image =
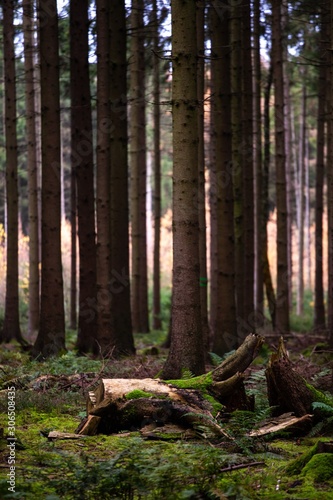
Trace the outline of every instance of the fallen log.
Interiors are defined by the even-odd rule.
[[[251,409],[253,405],[245,394],[244,376],[237,368],[237,363],[242,371],[247,368],[254,358],[263,342],[261,337],[251,334],[245,340],[243,345],[231,356],[231,361],[226,360],[221,365],[211,372],[200,376],[182,380],[163,381],[158,379],[102,379],[98,388],[94,391],[89,392],[87,404],[87,419],[79,427],[77,432],[82,435],[93,435],[99,433],[104,433],[108,434],[121,432],[125,430],[138,430],[152,426],[156,428],[169,425],[180,426],[180,430],[206,427],[213,435],[229,437],[216,421],[215,417],[221,410],[230,411],[237,409]]]
[[[313,415],[308,414],[301,417],[297,417],[291,413],[287,413],[275,418],[269,419],[261,424],[260,428],[253,430],[247,434],[251,437],[257,437],[266,435],[288,429],[293,430],[296,428],[304,430],[304,428],[309,428],[309,425],[311,425]]]

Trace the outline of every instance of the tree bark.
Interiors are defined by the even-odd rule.
[[[283,65],[282,48],[281,17],[281,5],[279,0],[272,0],[272,45],[273,71],[275,95],[274,113],[275,119],[275,155],[276,177],[277,219],[277,288],[276,311],[276,329],[277,333],[285,333],[289,332],[289,277],[288,254],[288,226],[287,222],[288,218],[286,192],[286,163],[285,142],[284,119]]]
[[[145,65],[144,42],[144,5],[143,0],[132,0],[131,23],[132,36],[131,41],[130,89],[131,106],[130,111],[130,147],[131,223],[132,257],[132,319],[134,332],[149,332],[147,285],[147,247],[146,220],[146,130],[145,107]]]
[[[35,76],[34,59],[35,52],[33,20],[34,22],[34,4],[32,0],[23,0],[23,7],[24,50],[24,57],[26,89],[26,114],[27,148],[28,188],[29,234],[29,324],[28,329],[30,337],[37,334],[39,325],[39,287],[40,283],[39,274],[39,225],[38,202],[38,182],[39,170],[37,160],[36,120],[35,91]]]
[[[111,240],[111,279],[110,284],[112,296],[112,308],[114,332],[114,354],[134,354],[135,350],[132,329],[130,293],[129,246],[129,215],[128,192],[128,164],[127,101],[127,55],[126,51],[127,41],[125,1],[110,3],[110,66],[111,70],[110,79],[111,123],[110,150],[111,174],[110,180]]]
[[[153,86],[154,84],[153,97],[154,104],[153,111],[154,135],[154,182],[153,201],[154,223],[153,279],[153,328],[158,330],[162,328],[161,313],[161,299],[160,294],[161,290],[160,277],[160,241],[161,219],[161,165],[160,142],[160,71],[159,48],[159,18],[158,13],[157,0],[153,0],[153,17],[152,21],[154,26],[153,43],[154,50],[153,71]]]
[[[13,339],[23,344],[24,342],[21,334],[19,314],[19,289],[18,248],[18,219],[19,215],[18,202],[18,160],[16,102],[16,81],[15,62],[14,39],[14,3],[10,0],[5,0],[3,4],[4,69],[5,93],[4,113],[5,117],[6,183],[6,202],[7,216],[6,239],[6,284],[5,313],[3,329],[1,333],[1,340],[8,342]]]
[[[60,128],[59,76],[58,27],[57,6],[55,0],[40,0],[39,9],[40,43],[41,78],[42,153],[42,257],[40,323],[39,333],[33,348],[33,356],[47,357],[61,353],[65,348],[65,333],[64,304],[61,249],[61,165]]]
[[[316,169],[315,222],[315,285],[314,328],[319,331],[325,329],[326,324],[324,298],[323,271],[323,196],[325,167],[324,157],[325,145],[325,128],[326,118],[325,114],[326,106],[326,78],[328,70],[327,67],[326,43],[327,37],[327,22],[325,22],[326,16],[322,6],[321,20],[320,64],[318,82],[318,111],[317,120]]]
[[[173,158],[174,162],[173,183],[173,288],[171,345],[168,357],[163,370],[163,378],[179,378],[183,370],[188,370],[195,375],[203,373],[205,368],[200,306],[200,294],[199,279],[200,275],[199,246],[199,230],[198,211],[196,203],[198,186],[198,148],[197,84],[196,5],[192,0],[172,0],[172,51],[173,71],[172,94],[173,130]]]
[[[216,271],[217,279],[217,292],[216,321],[213,344],[213,351],[220,355],[229,352],[237,346],[237,333],[235,285],[234,252],[233,188],[231,168],[231,133],[230,122],[231,114],[230,101],[231,97],[230,80],[230,52],[228,48],[229,38],[229,13],[227,3],[220,4],[214,3],[211,11],[212,49],[211,71],[214,85],[212,117],[214,129],[214,134],[212,138],[215,157],[216,180],[214,184],[217,200],[217,243],[218,253],[217,260],[218,266]],[[224,7],[223,13],[219,11],[219,7]]]
[[[71,105],[71,160],[76,182],[79,250],[79,303],[78,334],[76,346],[80,353],[87,353],[91,351],[97,351],[96,343],[97,339],[96,314],[91,315],[91,320],[87,321],[87,310],[92,302],[96,302],[96,263],[94,189],[94,171],[92,125],[88,54],[89,50],[88,39],[88,1],[70,0],[70,69]]]

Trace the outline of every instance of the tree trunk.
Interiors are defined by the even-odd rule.
[[[28,329],[30,337],[33,337],[37,334],[39,325],[39,286],[40,282],[39,277],[39,225],[38,202],[38,178],[39,172],[37,160],[36,120],[35,91],[35,78],[34,57],[35,49],[33,21],[34,23],[34,2],[31,0],[23,0],[23,7],[24,50],[25,77],[26,85],[26,97],[25,101],[26,105],[27,154],[28,182],[29,237],[29,324]]]
[[[128,158],[127,109],[127,66],[126,47],[127,43],[126,28],[126,13],[124,1],[110,3],[110,60],[111,68],[110,91],[111,113],[111,132],[110,153],[111,171],[110,186],[111,234],[111,278],[112,308],[114,327],[114,352],[118,354],[131,354],[135,352],[132,330],[131,305],[130,300],[129,241],[128,173]]]
[[[42,258],[40,328],[33,350],[33,356],[47,357],[61,353],[65,348],[65,336],[64,303],[61,252],[61,167],[59,82],[58,23],[56,0],[40,0],[39,9],[41,78],[42,151]]]
[[[21,333],[19,314],[19,289],[18,248],[18,161],[16,103],[16,81],[15,62],[14,39],[14,3],[10,0],[5,0],[3,4],[4,71],[5,93],[4,114],[5,122],[6,178],[6,204],[7,216],[6,239],[6,284],[5,313],[3,329],[1,333],[1,340],[8,342],[15,338],[19,343],[24,343]]]
[[[173,288],[171,345],[168,358],[163,369],[163,378],[179,378],[183,370],[188,370],[195,375],[203,373],[205,368],[200,308],[200,294],[199,279],[200,275],[199,248],[199,230],[198,211],[196,203],[198,186],[198,141],[197,88],[196,3],[191,0],[172,0],[172,49],[173,71],[172,94],[173,132],[173,158],[174,162],[173,181]]]
[[[242,103],[242,158],[243,180],[243,218],[244,244],[243,267],[244,271],[243,298],[243,308],[242,325],[239,324],[239,332],[241,336],[238,340],[240,344],[248,333],[255,331],[256,325],[254,310],[254,181],[253,130],[253,82],[252,59],[251,9],[249,0],[243,0],[242,7]]]
[[[328,337],[330,347],[333,347],[333,136],[333,64],[333,54],[332,50],[333,44],[333,8],[330,4],[329,44],[330,56],[328,73],[327,104],[327,158],[327,193],[328,215],[328,298],[327,296],[328,304]]]
[[[131,208],[132,268],[132,311],[133,331],[142,333],[149,331],[147,285],[147,262],[146,207],[146,130],[145,107],[145,64],[144,41],[144,0],[132,0],[131,23],[132,36],[131,41],[130,92],[131,105],[130,114],[130,142]]]
[[[153,17],[152,22],[154,27],[153,40],[154,53],[153,68],[153,86],[154,84],[153,97],[154,104],[153,111],[154,135],[154,183],[153,200],[154,222],[153,280],[153,328],[158,330],[162,328],[161,313],[161,299],[160,294],[161,290],[160,277],[160,239],[161,217],[161,165],[160,142],[160,71],[159,48],[159,18],[158,13],[157,0],[153,0]]]
[[[325,136],[326,108],[325,104],[326,100],[326,90],[327,86],[326,79],[328,71],[327,66],[326,44],[328,27],[325,21],[326,15],[322,10],[321,17],[321,23],[320,64],[318,82],[318,107],[317,122],[316,169],[315,222],[315,283],[314,328],[319,331],[324,330],[326,325],[325,316],[324,294],[323,273],[323,195],[325,168],[324,160],[325,144]]]
[[[275,99],[274,109],[275,113],[275,155],[276,177],[277,219],[277,289],[276,312],[276,329],[277,333],[285,333],[289,331],[289,277],[288,254],[288,220],[286,190],[286,165],[285,142],[284,119],[283,65],[282,48],[281,17],[281,5],[279,0],[272,0],[272,46],[273,68]]]
[[[211,11],[212,47],[212,55],[211,70],[214,86],[212,117],[214,129],[214,134],[212,139],[215,156],[216,181],[214,187],[217,199],[217,241],[218,255],[217,259],[218,267],[216,271],[217,277],[217,299],[216,328],[213,339],[213,351],[221,356],[237,347],[237,331],[235,291],[234,248],[233,191],[231,166],[231,138],[230,119],[231,115],[230,102],[231,95],[230,82],[230,53],[228,48],[229,38],[229,16],[226,3],[224,3],[225,9],[222,16],[215,3]]]
[[[112,352],[114,330],[112,310],[112,297],[110,288],[111,268],[110,243],[110,128],[110,105],[109,101],[110,85],[109,75],[110,71],[109,46],[109,0],[98,0],[96,4],[97,44],[97,124],[97,140],[96,157],[97,161],[96,178],[96,213],[97,235],[97,297],[100,298],[97,314],[98,342],[102,355]]]
[[[198,60],[197,75],[198,107],[198,134],[199,138],[198,145],[198,202],[197,204],[199,212],[199,248],[200,270],[200,298],[201,312],[202,330],[205,352],[208,353],[209,349],[208,301],[207,292],[208,277],[207,272],[206,224],[206,207],[205,184],[205,154],[204,131],[204,103],[205,61],[204,57],[205,49],[205,36],[204,29],[205,9],[204,2],[198,0],[197,5],[197,40]]]
[[[297,282],[297,313],[300,317],[304,311],[304,216],[305,212],[304,199],[305,173],[305,151],[306,129],[306,89],[303,83],[302,94],[302,101],[300,123],[298,170],[298,196],[299,200],[298,209],[299,207],[298,216],[298,260],[299,264]]]
[[[264,154],[263,165],[262,188],[262,219],[261,223],[262,233],[262,248],[261,263],[268,307],[271,318],[273,328],[275,329],[276,309],[276,299],[273,286],[268,257],[268,244],[267,225],[269,218],[269,178],[270,156],[270,115],[269,111],[270,107],[270,99],[273,76],[273,64],[271,60],[266,87],[265,86],[264,105]]]
[[[91,301],[96,302],[96,257],[95,234],[94,187],[94,171],[92,125],[88,54],[89,50],[88,39],[88,0],[70,0],[70,53],[71,119],[71,158],[76,180],[79,252],[79,303],[78,334],[76,346],[80,353],[87,353],[96,349],[97,336],[96,327],[96,314],[92,315],[91,320],[87,321],[87,311],[90,307]]]
[[[231,117],[232,139],[232,171],[233,187],[234,209],[234,226],[235,284],[236,296],[237,318],[243,321],[244,317],[244,227],[243,173],[242,116],[242,63],[241,40],[241,8],[238,0],[231,0],[230,4],[231,8],[230,35],[231,57]],[[238,343],[243,334],[242,323],[240,323],[238,329]]]

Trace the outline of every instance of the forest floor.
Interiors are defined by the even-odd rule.
[[[137,378],[156,377],[165,362],[167,351],[160,346],[165,337],[161,331],[136,336],[137,355],[119,360],[93,360],[86,357],[78,357],[71,351],[59,358],[40,363],[33,361],[15,345],[2,345],[0,353],[0,498],[4,499],[89,500],[98,497],[105,499],[241,499],[261,499],[326,500],[333,499],[333,463],[311,465],[310,459],[294,464],[295,459],[309,452],[318,441],[332,441],[333,419],[333,407],[325,422],[321,422],[307,434],[294,435],[286,431],[261,437],[248,437],[248,432],[270,415],[266,390],[265,369],[274,347],[274,340],[267,335],[267,342],[247,372],[246,385],[247,392],[255,396],[256,406],[254,412],[235,412],[219,424],[233,437],[233,445],[221,438],[217,439],[204,430],[198,431],[196,439],[160,440],[145,439],[137,432],[125,432],[115,435],[99,435],[77,439],[48,440],[48,432],[53,431],[73,433],[86,415],[86,392],[96,389],[101,378]],[[328,350],[322,338],[312,334],[296,333],[287,338],[287,347],[295,368],[312,384],[324,391],[332,391],[332,369],[333,353]],[[8,447],[8,410],[15,401],[15,451]],[[9,459],[15,457],[15,470],[10,478]],[[9,479],[15,479],[15,493],[9,490]],[[68,347],[74,345],[73,331],[68,337]],[[7,390],[14,385],[15,391]]]

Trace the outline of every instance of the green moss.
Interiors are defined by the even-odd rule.
[[[312,448],[294,460],[290,463],[288,465],[285,470],[287,474],[296,475],[298,475],[302,470],[305,466],[317,452],[317,450],[318,444],[315,444]]]
[[[306,383],[307,388],[308,388],[313,395],[314,399],[314,401],[323,403],[329,406],[333,407],[333,398],[322,392],[318,390],[310,384],[308,383]]]
[[[155,395],[155,394],[143,391],[143,390],[136,389],[126,394],[125,397],[126,399],[130,400],[142,398],[147,398],[154,397]]]
[[[314,455],[304,467],[302,471],[301,475],[312,479],[315,483],[325,482],[333,478],[333,454],[329,453],[320,453]]]
[[[212,385],[213,380],[212,376],[212,372],[208,372],[210,373],[205,374],[195,377],[185,379],[169,380],[166,382],[176,387],[182,389],[194,389],[204,391]]]

